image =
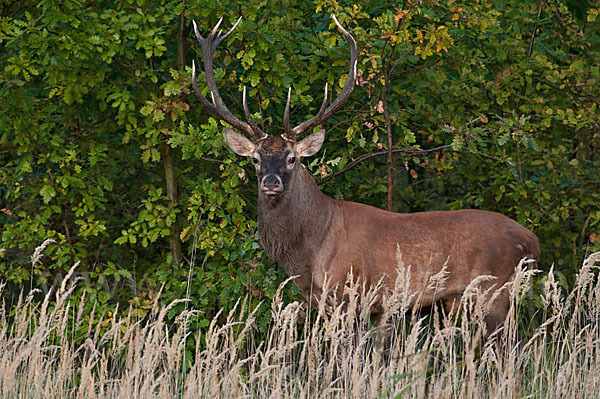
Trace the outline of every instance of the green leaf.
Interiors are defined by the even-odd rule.
[[[42,197],[45,203],[49,203],[56,195],[56,193],[54,189],[51,185],[45,185],[40,189],[39,193]]]
[[[451,147],[453,150],[454,151],[458,151],[462,148],[463,142],[463,138],[457,135],[458,136],[454,136],[453,141],[452,139]]]

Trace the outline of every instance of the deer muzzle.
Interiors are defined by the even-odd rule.
[[[284,186],[281,177],[275,174],[267,174],[262,178],[260,187],[262,192],[268,195],[274,195],[279,194],[283,192]]]

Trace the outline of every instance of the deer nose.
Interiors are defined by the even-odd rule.
[[[274,174],[269,174],[262,177],[261,187],[262,191],[268,193],[266,194],[273,193],[278,193],[283,191],[283,183],[281,179],[278,175]]]

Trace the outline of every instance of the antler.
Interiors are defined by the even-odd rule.
[[[219,93],[215,80],[213,66],[213,56],[217,46],[233,32],[241,20],[241,16],[230,30],[222,36],[220,30],[216,33],[223,19],[223,17],[218,21],[207,38],[203,38],[199,32],[195,21],[193,21],[193,26],[196,37],[201,46],[204,60],[204,67],[206,83],[211,94],[212,103],[205,98],[197,86],[195,63],[194,61],[192,65],[192,81],[194,92],[204,107],[216,116],[224,120],[238,130],[247,134],[254,139],[258,140],[268,135],[256,126],[256,123],[252,118],[248,109],[246,101],[246,89],[244,86],[243,95],[243,104],[244,110],[248,124],[242,121],[232,114],[223,101]]]
[[[356,43],[350,33],[341,26],[336,17],[332,13],[332,18],[340,31],[349,44],[350,50],[350,69],[345,83],[339,96],[332,102],[330,106],[326,108],[328,87],[326,83],[325,88],[325,93],[322,105],[317,114],[312,118],[291,129],[289,123],[290,102],[291,88],[288,92],[288,96],[284,116],[284,128],[286,133],[286,137],[291,140],[295,140],[297,136],[308,130],[322,123],[328,119],[338,110],[344,105],[349,98],[355,84],[356,73],[358,57],[358,51]]]

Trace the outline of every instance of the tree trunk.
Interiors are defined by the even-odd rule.
[[[162,156],[164,168],[167,192],[167,196],[169,200],[171,208],[177,207],[177,186],[174,161],[170,146],[166,140],[162,144]],[[170,250],[172,258],[173,265],[180,265],[182,260],[181,243],[179,236],[179,228],[177,220],[171,228],[171,234],[169,238],[170,244]],[[183,11],[179,17],[179,27],[177,36],[178,46],[178,52],[177,65],[179,70],[182,71],[185,69],[185,17]]]
[[[387,132],[387,187],[388,191],[387,196],[387,211],[394,211],[393,200],[393,183],[394,179],[393,158],[393,129],[390,116],[386,97],[387,93],[387,86],[384,86],[382,99],[383,105],[384,115]],[[386,83],[387,85],[387,78]]]
[[[164,167],[167,191],[167,198],[168,196],[172,208],[177,206],[177,186],[174,163],[170,147],[168,143],[163,143],[163,155],[162,153]],[[181,263],[181,243],[179,237],[179,229],[176,221],[171,228],[170,244],[170,248],[173,264],[178,265]]]

